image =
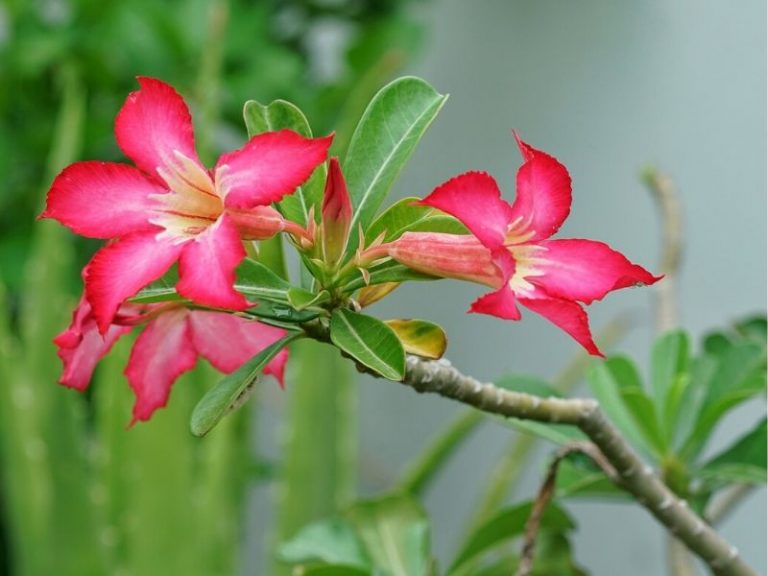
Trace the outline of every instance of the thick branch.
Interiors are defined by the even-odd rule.
[[[687,506],[686,502],[676,497],[653,471],[637,455],[620,433],[606,418],[595,401],[590,399],[541,398],[524,393],[509,391],[464,375],[450,365],[446,360],[424,361],[416,357],[409,357],[406,376],[403,383],[421,393],[434,393],[475,407],[482,411],[502,416],[578,426],[590,438],[618,473],[617,485],[634,496],[637,501],[651,512],[667,529],[710,566],[715,574],[723,576],[757,576],[755,572],[741,559],[736,548],[726,541]]]

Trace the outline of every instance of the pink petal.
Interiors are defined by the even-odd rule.
[[[148,220],[156,203],[149,196],[153,194],[163,194],[166,190],[150,180],[135,168],[120,164],[91,161],[75,163],[66,168],[55,178],[47,197],[47,207],[40,217],[56,219],[76,233],[84,236],[107,239],[122,236],[130,233],[151,230],[155,228]]]
[[[434,207],[459,219],[480,241],[483,245],[493,251],[503,246],[506,236],[507,228],[513,217],[512,209],[501,197],[501,193],[495,180],[485,172],[468,172],[455,177],[441,185],[418,204]]]
[[[568,239],[541,242],[539,245],[547,249],[540,256],[542,263],[535,266],[541,274],[530,278],[531,282],[542,287],[550,295],[567,299],[578,300],[588,304],[605,296],[608,292],[631,286],[652,284],[660,280],[662,276],[654,276],[640,266],[632,263],[627,258],[604,243],[592,240]]]
[[[516,300],[514,292],[506,285],[496,291],[485,295],[473,302],[468,312],[486,314],[509,320],[519,320],[521,315],[516,305]]]
[[[63,364],[63,370],[58,382],[65,386],[82,391],[88,387],[95,367],[99,360],[105,356],[120,337],[131,330],[131,327],[111,325],[103,337],[99,332],[95,320],[91,313],[91,307],[83,296],[73,315],[72,324],[63,332],[56,337],[53,342],[58,348],[58,354]]]
[[[178,293],[200,304],[241,311],[249,306],[245,298],[233,288],[235,280],[235,270],[246,254],[235,225],[227,215],[223,214],[218,220],[185,245],[179,261],[179,281],[176,288]]]
[[[520,302],[529,309],[541,315],[570,335],[592,355],[604,357],[594,342],[590,330],[587,314],[578,303],[558,298],[519,298]]]
[[[116,119],[115,132],[119,147],[140,169],[157,178],[157,169],[166,165],[174,159],[174,152],[179,152],[200,165],[195,149],[192,120],[188,109],[182,97],[169,85],[159,80],[145,77],[139,77],[140,90],[130,93]]]
[[[526,240],[539,240],[548,238],[558,230],[569,214],[571,203],[571,180],[566,168],[553,157],[535,149],[524,142],[515,134],[525,163],[521,166],[517,174],[517,183],[516,198],[512,208],[510,220],[520,222],[513,229]]]
[[[84,271],[86,297],[90,303],[101,333],[105,334],[121,303],[164,274],[178,258],[183,248],[183,244],[175,244],[167,239],[158,240],[155,233],[139,233],[126,236],[115,242],[108,244],[96,253]]]
[[[255,355],[288,334],[285,330],[229,314],[204,311],[194,311],[189,314],[193,341],[198,353],[209,361],[219,370],[225,373],[233,372]],[[287,350],[283,350],[268,363],[263,373],[274,375],[282,387],[284,366],[287,359]]]
[[[188,311],[180,308],[160,315],[146,327],[134,344],[125,372],[129,382],[136,396],[133,412],[132,424],[139,420],[144,421],[148,420],[156,409],[166,406],[172,385],[181,374],[193,368],[198,357],[194,348],[187,319]]]
[[[318,165],[325,161],[333,136],[314,139],[305,138],[289,130],[282,130],[278,132],[267,132],[254,137],[241,149],[225,154],[220,157],[214,172],[217,191],[220,196],[225,199],[225,206],[235,208],[249,208],[278,201],[284,196],[291,193],[309,177]]]

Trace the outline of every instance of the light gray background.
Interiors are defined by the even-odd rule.
[[[651,198],[637,180],[640,168],[651,162],[675,179],[685,210],[686,256],[682,271],[680,312],[683,324],[696,335],[743,315],[766,309],[766,17],[764,0],[707,2],[690,0],[633,2],[569,1],[441,0],[423,9],[430,33],[423,58],[408,71],[423,77],[451,97],[396,187],[396,194],[423,196],[452,175],[471,169],[487,170],[496,177],[510,202],[514,196],[514,176],[520,161],[510,130],[515,127],[528,142],[558,157],[568,167],[574,181],[574,210],[558,236],[601,239],[652,270],[659,265],[659,225]],[[417,316],[439,321],[450,336],[449,356],[457,367],[484,380],[512,371],[553,376],[579,348],[562,332],[530,313],[519,323],[463,314],[471,301],[484,292],[481,286],[447,283],[406,286],[373,310],[382,317]],[[362,487],[368,494],[387,487],[406,463],[460,410],[454,404],[371,379],[361,382]],[[664,573],[663,535],[653,518],[635,506],[593,502],[568,505],[581,527],[574,541],[578,560],[595,575],[649,576]],[[425,501],[434,523],[433,546],[442,559],[449,557],[464,522],[510,434],[500,426],[486,426],[459,454]],[[623,311],[631,311],[636,325],[619,349],[646,360],[653,333],[653,290],[646,289],[617,292],[589,309],[595,329]],[[762,491],[753,495],[723,527],[723,534],[737,544],[747,561],[765,571],[766,499]],[[756,402],[726,420],[711,451],[748,428],[764,410]],[[529,469],[518,497],[532,496],[541,477],[541,460]]]

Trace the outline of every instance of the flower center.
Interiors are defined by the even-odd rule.
[[[546,251],[546,247],[530,244],[517,245],[507,246],[515,261],[515,271],[508,283],[513,292],[527,294],[533,291],[535,287],[527,279],[542,275],[543,273],[539,267],[545,260],[540,257],[541,253]]]
[[[180,241],[186,240],[202,232],[220,216],[224,208],[221,198],[217,195],[213,182],[206,170],[193,160],[175,150],[172,157],[164,159],[164,166],[158,169],[158,173],[169,188],[169,193],[154,195],[154,199],[158,202],[158,216],[152,219],[152,223],[165,228],[164,234]]]

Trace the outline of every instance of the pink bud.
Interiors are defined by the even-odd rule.
[[[342,256],[347,244],[352,214],[352,206],[343,175],[337,157],[330,160],[322,207],[322,225],[323,255],[326,263],[336,264]]]

